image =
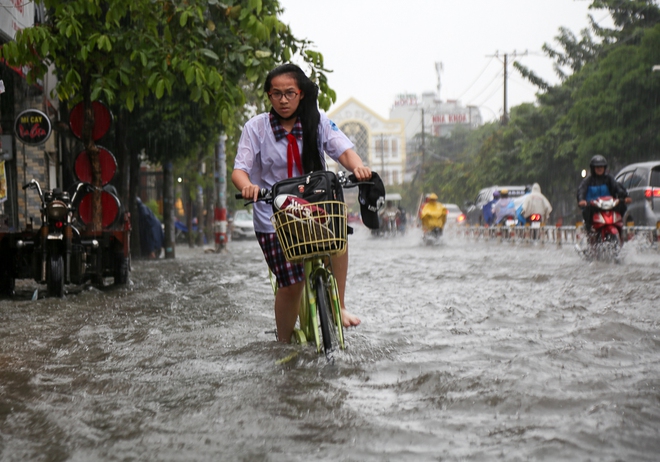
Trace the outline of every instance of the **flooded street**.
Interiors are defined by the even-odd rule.
[[[362,318],[362,325],[346,332],[349,349],[336,355],[334,366],[309,348],[275,343],[272,294],[263,257],[255,240],[232,242],[224,256],[178,246],[176,260],[134,261],[131,286],[123,289],[84,289],[61,299],[31,297],[36,284],[19,280],[16,299],[0,301],[0,461],[294,461],[587,460],[602,461],[657,460],[660,446],[660,252],[629,244],[622,264],[584,263],[570,247],[497,244],[445,236],[444,246],[423,247],[418,229],[399,239],[373,239],[364,227],[351,236],[347,306]]]

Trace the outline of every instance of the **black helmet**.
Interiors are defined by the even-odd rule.
[[[607,161],[604,156],[603,156],[599,154],[593,156],[590,162],[590,166],[591,174],[595,176],[595,167],[603,167],[607,168]]]
[[[596,155],[594,156],[593,156],[590,162],[590,167],[595,167],[600,166],[607,167],[607,160],[601,155]]]

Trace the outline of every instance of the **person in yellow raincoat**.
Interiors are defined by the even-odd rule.
[[[439,202],[436,194],[432,193],[427,197],[427,202],[423,207],[420,216],[422,227],[424,233],[433,232],[436,234],[441,235],[447,218],[447,211],[443,204]]]

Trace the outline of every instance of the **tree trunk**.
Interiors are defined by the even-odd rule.
[[[90,91],[89,76],[83,86],[83,96],[84,120],[82,132],[82,140],[85,146],[86,151],[90,161],[92,173],[92,186],[94,186],[92,199],[92,221],[91,232],[100,232],[102,229],[102,201],[101,203],[102,187],[101,168],[98,148],[93,138],[93,132],[95,120]]]
[[[166,162],[163,166],[163,173],[164,177],[163,186],[163,212],[164,238],[165,258],[175,259],[175,240],[174,217],[174,187],[173,166],[171,162]]]
[[[196,201],[197,223],[198,232],[197,237],[197,246],[204,246],[204,226],[205,222],[204,217],[204,206],[203,187],[200,185],[196,185]]]
[[[140,166],[139,153],[135,152],[130,154],[130,182],[129,201],[128,201],[131,218],[131,224],[132,228],[131,237],[131,254],[139,258],[142,257],[140,238],[140,234],[139,215],[137,205],[137,201],[140,191]]]
[[[126,210],[130,210],[130,160],[129,151],[126,142],[126,135],[127,118],[123,110],[119,109],[119,113],[115,125],[115,140],[117,152],[117,157],[118,169],[117,173],[118,179],[117,183],[118,187],[119,199]]]
[[[188,231],[188,243],[190,248],[194,248],[194,243],[193,220],[193,206],[192,193],[189,182],[186,196],[185,208],[186,218],[186,224]]]

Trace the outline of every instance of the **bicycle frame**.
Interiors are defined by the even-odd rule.
[[[328,358],[335,347],[345,349],[339,292],[336,279],[332,272],[332,256],[342,255],[347,249],[347,216],[346,205],[343,201],[329,200],[313,202],[313,207],[306,209],[304,204],[296,203],[289,209],[276,210],[271,219],[285,257],[290,263],[303,263],[304,279],[303,292],[298,314],[299,328],[295,328],[290,339],[296,343],[305,344],[309,341],[314,341],[318,353],[324,350]],[[273,204],[274,200],[272,190],[262,188],[256,200]],[[347,178],[341,171],[337,176],[343,188],[357,186],[356,178]],[[269,270],[269,278],[275,294],[277,294],[277,283]],[[235,194],[235,198],[243,198],[242,194]]]
[[[313,341],[316,347],[317,353],[321,353],[323,347],[319,330],[317,299],[314,281],[321,275],[327,282],[326,286],[330,294],[330,307],[337,330],[340,349],[345,349],[343,330],[341,319],[341,308],[337,282],[330,268],[325,265],[323,257],[319,256],[307,259],[303,262],[304,268],[304,284],[298,318],[299,322],[299,329],[295,329],[291,339],[300,344],[305,344],[309,341]],[[273,274],[269,271],[269,278],[275,295],[277,292],[277,284]],[[331,260],[327,255],[326,259]]]
[[[337,284],[335,278],[330,268],[326,267],[321,256],[304,260],[304,271],[305,277],[303,294],[299,314],[300,329],[304,335],[306,340],[313,339],[318,353],[322,352],[322,344],[319,332],[318,309],[315,282],[319,276],[324,278],[326,282],[326,289],[329,293],[330,309],[334,322],[337,327],[337,332],[340,349],[345,349],[341,319],[341,309]]]

